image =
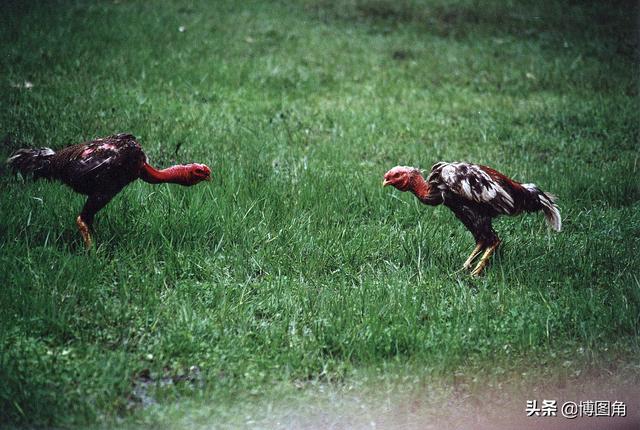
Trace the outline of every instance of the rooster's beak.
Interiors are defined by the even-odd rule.
[[[389,185],[390,185],[390,181],[389,181],[385,179],[383,179],[382,186],[385,187]]]

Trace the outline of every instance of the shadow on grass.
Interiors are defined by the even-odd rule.
[[[478,36],[510,36],[520,38],[539,38],[549,32],[566,40],[579,39],[585,41],[591,38],[607,39],[616,44],[614,52],[631,60],[637,59],[638,47],[635,18],[638,14],[638,2],[623,0],[617,2],[615,7],[608,3],[600,2],[574,2],[570,1],[550,2],[514,1],[510,7],[501,2],[426,2],[418,0],[353,0],[349,1],[333,0],[318,0],[309,3],[307,9],[319,19],[325,22],[339,21],[372,25],[378,31],[389,32],[408,25],[437,36],[461,39]]]

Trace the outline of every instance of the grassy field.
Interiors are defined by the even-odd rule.
[[[96,216],[96,249],[86,253],[73,221],[85,200],[58,183],[22,181],[3,168],[0,178],[0,425],[65,426],[110,425],[120,419],[143,426],[147,412],[134,390],[148,370],[151,381],[184,374],[186,381],[154,388],[153,400],[161,405],[256,395],[274,384],[340,383],[357,377],[359,369],[384,369],[409,366],[439,377],[478,372],[499,376],[525,367],[562,366],[605,374],[625,366],[639,379],[640,281],[640,216],[637,3],[492,1],[307,0],[303,2],[106,1],[4,2],[0,6],[0,157],[22,146],[62,146],[125,130],[137,136],[154,166],[196,161],[212,166],[214,182],[190,188],[134,182]],[[474,245],[471,236],[446,208],[423,207],[413,196],[380,187],[383,172],[397,164],[428,168],[439,160],[466,160],[488,165],[558,195],[565,231],[550,234],[540,214],[501,219],[496,225],[504,244],[484,277],[475,280],[457,271]]]

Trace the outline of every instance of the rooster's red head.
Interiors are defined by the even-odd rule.
[[[203,164],[194,163],[186,165],[188,174],[188,185],[194,185],[202,181],[207,180],[211,180],[211,170],[207,165]]]
[[[384,176],[383,186],[391,185],[401,191],[407,191],[413,188],[416,178],[421,175],[420,170],[416,168],[404,166],[396,166],[388,171]]]

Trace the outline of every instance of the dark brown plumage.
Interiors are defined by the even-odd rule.
[[[518,215],[524,212],[533,212],[542,210],[549,225],[556,231],[561,231],[561,217],[553,195],[543,192],[533,184],[522,184],[489,167],[476,164],[439,162],[433,166],[425,181],[419,169],[400,166],[394,167],[385,174],[383,185],[391,185],[402,191],[412,191],[423,203],[434,206],[442,204],[448,207],[473,235],[476,242],[476,247],[464,264],[465,269],[470,268],[475,258],[483,251],[485,252],[472,272],[473,276],[480,274],[486,265],[490,257],[500,244],[500,240],[492,226],[492,219],[501,215]]]
[[[178,165],[159,171],[149,165],[145,154],[133,135],[127,134],[118,134],[70,146],[55,152],[51,148],[21,149],[12,154],[7,161],[10,166],[24,175],[32,174],[36,178],[44,178],[61,181],[77,192],[88,196],[87,201],[77,219],[77,223],[86,245],[90,247],[91,241],[89,230],[92,225],[95,214],[100,210],[118,193],[131,182],[139,178],[149,183],[175,183],[188,186],[210,178],[210,170],[206,165],[198,164]]]

